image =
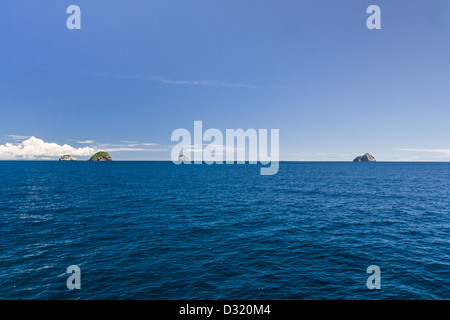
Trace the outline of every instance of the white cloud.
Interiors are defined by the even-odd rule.
[[[145,151],[157,152],[168,151],[168,149],[155,149],[143,148],[125,147],[116,147],[112,148],[103,148],[104,151],[109,152],[128,151],[140,151],[147,152]]]
[[[201,145],[184,145],[182,149],[182,154],[188,155],[194,153],[200,153],[202,154],[208,149],[209,152],[214,151],[216,157],[226,157],[226,153],[229,151],[232,155],[237,157],[241,159],[247,157],[245,148],[233,147],[229,149],[225,145],[212,143],[210,144],[206,143]]]
[[[21,140],[20,141],[30,138],[30,136],[14,135],[9,135],[7,136],[9,140],[17,141]]]
[[[426,152],[441,153],[440,157],[450,157],[450,149],[410,149],[404,148],[406,149],[401,149],[399,150],[405,151],[422,152]]]
[[[49,157],[59,157],[66,154],[70,154],[76,156],[90,156],[96,152],[96,149],[88,147],[82,148],[75,148],[67,144],[61,145],[46,142],[33,136],[22,142],[17,144],[9,143],[0,146],[0,159],[5,160],[26,159],[30,160],[37,159],[46,159]]]
[[[76,141],[76,143],[81,144],[92,144],[96,142],[93,140],[85,140],[83,141]]]
[[[215,81],[196,81],[174,80],[169,80],[157,78],[155,78],[152,80],[159,82],[167,84],[178,85],[183,85],[204,86],[213,86],[230,87],[247,88],[254,89],[257,87],[255,86],[246,84],[236,83],[223,82]]]
[[[168,149],[157,149],[147,148],[151,146],[156,146],[159,144],[153,143],[140,143],[135,141],[123,140],[125,141],[121,141],[126,144],[111,144],[109,143],[99,144],[98,147],[107,152],[133,151],[147,152],[157,152],[168,151]]]

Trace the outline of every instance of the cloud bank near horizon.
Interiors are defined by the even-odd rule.
[[[441,155],[439,157],[443,158],[448,157],[450,157],[450,149],[417,149],[406,148],[402,149],[399,150],[403,151],[420,152],[428,152],[437,153],[441,153]]]
[[[76,156],[92,156],[97,150],[91,147],[75,148],[67,144],[61,145],[54,143],[49,143],[33,136],[18,144],[8,143],[0,146],[0,160],[33,160],[46,159],[55,157],[59,157],[66,154],[70,154]]]

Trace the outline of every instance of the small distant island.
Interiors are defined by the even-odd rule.
[[[70,155],[64,155],[60,157],[59,161],[77,161],[77,160],[74,156]]]
[[[376,161],[375,157],[368,153],[365,153],[364,155],[356,157],[353,161],[354,162],[376,162]]]
[[[100,151],[102,152],[98,152],[92,156],[89,160],[90,161],[112,161],[112,159],[110,155],[106,152]]]

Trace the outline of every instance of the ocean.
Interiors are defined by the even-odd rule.
[[[278,175],[261,177],[258,165],[175,165],[170,162],[65,162],[1,161],[0,166],[0,299],[446,299],[450,299],[450,204],[449,195],[450,163],[407,163],[281,162]],[[78,265],[81,271],[81,289],[69,290],[65,283],[69,275],[66,271],[70,265]],[[369,290],[367,268],[373,264],[380,268],[380,289]]]

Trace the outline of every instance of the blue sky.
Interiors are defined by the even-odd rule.
[[[49,142],[81,148],[109,149],[116,160],[137,160],[170,159],[171,132],[179,127],[193,130],[193,120],[202,120],[204,128],[280,129],[280,152],[282,160],[351,160],[356,155],[369,152],[381,161],[450,161],[450,40],[450,2],[445,0],[419,1],[346,0],[342,1],[235,0],[121,1],[50,0],[28,1],[3,0],[0,9],[0,145],[19,143],[31,136]],[[372,4],[380,6],[382,14],[382,30],[368,30],[366,8]],[[76,3],[81,9],[81,30],[68,30],[66,7]]]

